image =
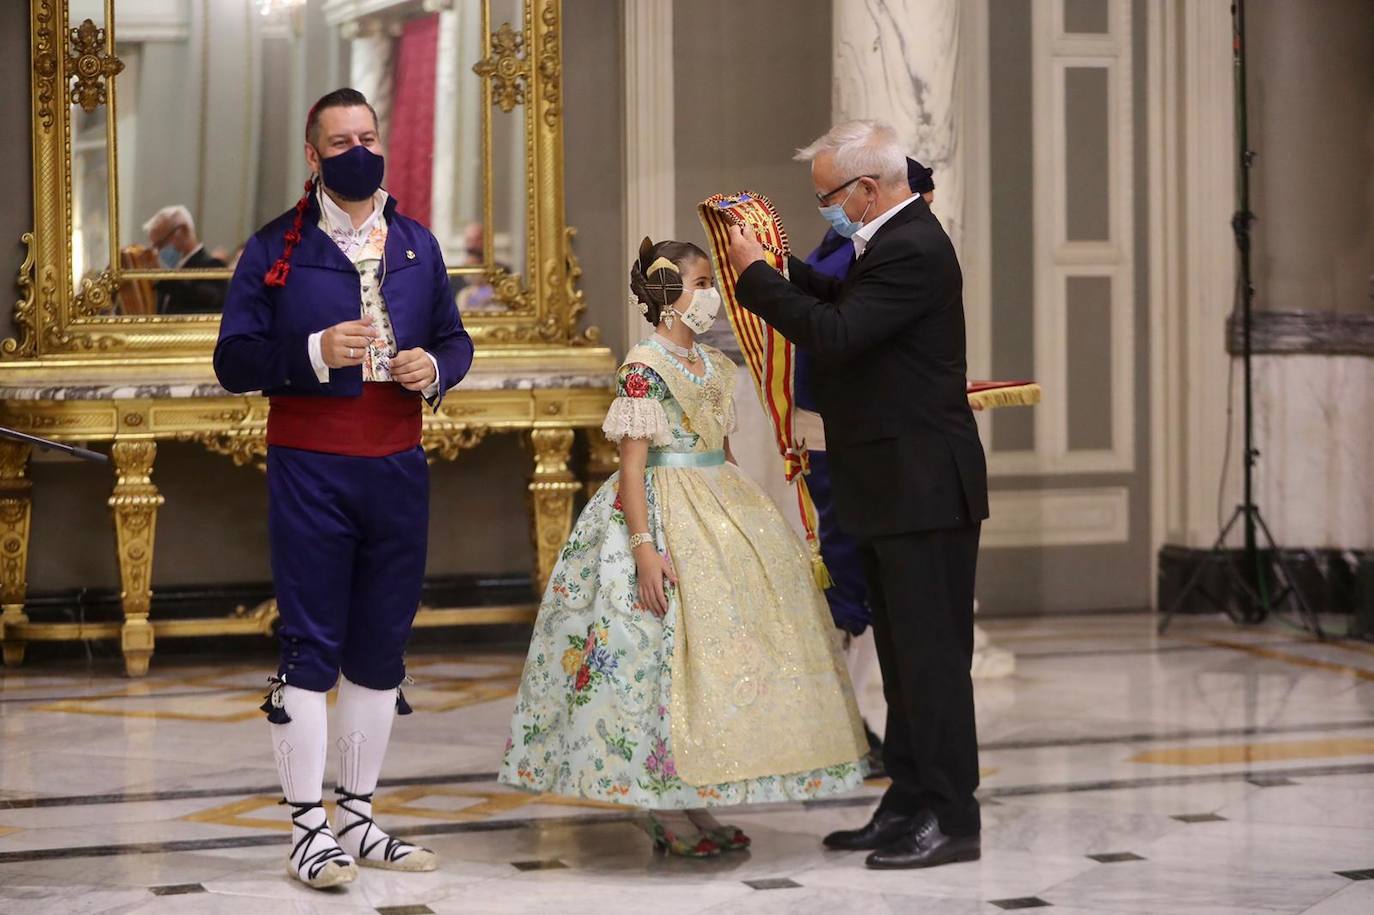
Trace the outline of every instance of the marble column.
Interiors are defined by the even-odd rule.
[[[365,95],[376,111],[383,137],[387,136],[393,96],[394,42],[393,36],[378,24],[370,23],[350,43],[350,85]]]
[[[449,264],[462,263],[466,255],[463,236],[468,224],[482,219],[483,190],[482,181],[482,96],[480,79],[471,68],[481,55],[481,10],[474,5],[462,4],[440,13],[439,40],[436,67],[435,139],[431,203],[431,229],[439,240]]]
[[[1374,550],[1374,477],[1368,470],[1374,463],[1374,425],[1367,420],[1374,407],[1374,357],[1362,355],[1303,354],[1255,356],[1254,364],[1255,436],[1259,457],[1256,469],[1256,499],[1278,544],[1284,548],[1360,551]],[[1237,416],[1242,408],[1239,388],[1234,394]],[[1233,474],[1240,475],[1239,457],[1233,460]]]
[[[674,11],[671,4],[648,0],[626,0],[624,45],[625,125],[625,238],[630,250],[637,250],[640,238],[677,238],[677,216],[674,205],[676,164],[674,108]],[[624,340],[627,349],[648,334],[648,326],[636,306],[626,303]],[[726,326],[723,335],[734,348],[734,338]],[[728,324],[722,315],[720,325]]]
[[[891,123],[910,155],[932,169],[936,188],[933,209],[961,254],[964,235],[966,127],[961,108],[961,0],[848,0],[834,3],[833,76],[833,121],[871,117]],[[1014,654],[991,644],[986,632],[975,626],[974,676],[982,678],[1006,677],[1015,670]]]
[[[833,119],[875,118],[893,124],[911,156],[933,169],[936,191],[934,209],[958,250],[963,239],[964,177],[963,148],[964,126],[960,113],[960,0],[848,0],[834,4]]]

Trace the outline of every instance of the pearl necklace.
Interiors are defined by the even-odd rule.
[[[698,358],[698,349],[695,342],[692,347],[683,347],[667,339],[658,333],[653,333],[653,340],[669,352],[681,358],[685,358],[689,363],[695,365]]]

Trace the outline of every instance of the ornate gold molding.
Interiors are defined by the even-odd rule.
[[[503,112],[510,113],[517,106],[525,103],[530,72],[530,65],[525,53],[525,39],[523,33],[517,31],[508,23],[503,23],[499,29],[490,36],[491,49],[488,56],[473,66],[473,71],[479,76],[490,81],[493,99]]]
[[[250,428],[207,431],[184,432],[177,435],[179,440],[196,442],[202,445],[210,452],[231,458],[235,466],[252,466],[261,471],[266,471],[267,444],[265,428]]]
[[[547,127],[555,127],[561,114],[561,37],[558,30],[559,22],[559,9],[556,3],[546,3],[540,17],[545,29],[539,54],[539,71],[545,105],[542,117]]]
[[[260,635],[271,636],[279,618],[279,610],[276,598],[271,598],[250,608],[243,605],[236,607],[231,620],[249,622]]]
[[[19,442],[0,441],[0,641],[3,645],[4,662],[7,666],[22,663],[25,642],[5,636],[4,628],[25,625],[29,620],[24,610],[27,582],[27,562],[32,503],[31,499],[32,483],[27,477],[26,470],[31,448]]]
[[[535,586],[541,594],[547,584],[572,524],[573,498],[581,487],[567,465],[575,433],[571,428],[536,428],[529,433],[534,457],[534,473],[528,487],[531,497],[534,520],[534,543],[536,554]]]
[[[32,59],[35,97],[40,127],[45,132],[53,129],[55,116],[54,103],[57,82],[60,74],[60,68],[54,24],[54,0],[35,0],[32,12],[33,22]]]
[[[13,318],[16,331],[16,337],[6,338],[0,345],[0,351],[6,356],[33,356],[36,352],[36,322],[35,318],[36,300],[34,286],[34,236],[30,231],[21,235],[21,242],[26,246],[26,254],[18,272],[17,285],[22,295],[14,307]]]
[[[455,423],[428,423],[423,427],[421,443],[430,463],[439,459],[450,461],[456,460],[462,451],[469,450],[481,443],[492,430],[487,425],[471,425]]]
[[[81,280],[80,289],[72,299],[72,310],[75,315],[82,317],[91,317],[112,312],[114,299],[118,289],[119,281],[108,267],[95,277],[86,277]]]
[[[565,231],[564,253],[565,265],[565,275],[563,293],[568,303],[566,314],[566,332],[571,344],[579,346],[599,344],[601,333],[599,327],[592,325],[579,334],[577,328],[587,308],[585,293],[578,288],[578,281],[583,273],[579,259],[574,252],[572,243],[577,233],[576,227],[567,227]]]
[[[494,296],[507,306],[504,315],[517,316],[534,315],[537,311],[534,295],[521,275],[511,273],[500,267],[493,267],[486,274],[487,281],[493,288]]]
[[[154,632],[148,620],[152,599],[151,576],[157,513],[165,501],[150,477],[158,445],[149,440],[115,441],[111,450],[117,476],[115,488],[108,502],[114,514],[122,591],[121,598],[124,620],[121,630],[121,646],[129,676],[141,676],[146,674],[154,646]]]
[[[106,48],[106,30],[97,26],[91,19],[86,19],[76,28],[70,30],[67,62],[74,81],[70,88],[70,101],[89,113],[107,102],[107,81],[124,70],[124,63]]]

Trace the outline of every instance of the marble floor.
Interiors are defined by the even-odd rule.
[[[146,680],[124,680],[114,662],[38,663],[0,673],[0,913],[558,913],[971,913],[1047,907],[1063,913],[1310,913],[1352,915],[1374,912],[1374,644],[1355,642],[1319,643],[1283,626],[1241,630],[1219,620],[1183,618],[1159,638],[1149,617],[1118,615],[986,622],[993,641],[1017,652],[1016,676],[977,684],[984,809],[983,860],[918,872],[867,872],[860,854],[823,852],[818,837],[832,828],[865,820],[883,786],[873,782],[853,796],[810,804],[744,809],[732,818],[755,837],[753,851],[701,863],[655,856],[623,810],[516,793],[493,782],[522,656],[508,650],[415,646],[407,695],[418,714],[399,720],[379,808],[393,832],[422,840],[443,857],[437,873],[412,875],[365,871],[351,887],[326,893],[307,890],[284,875],[286,829],[259,704],[266,673],[263,658],[157,658]]]

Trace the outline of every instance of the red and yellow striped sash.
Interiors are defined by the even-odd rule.
[[[793,345],[756,315],[740,306],[736,297],[737,275],[727,257],[729,227],[737,224],[755,233],[764,245],[767,264],[786,274],[789,239],[775,208],[768,198],[748,191],[732,195],[715,195],[699,204],[698,212],[707,236],[722,299],[745,362],[759,392],[762,404],[774,428],[776,445],[785,462],[786,479],[794,485],[818,584],[822,589],[830,586],[829,576],[820,557],[817,513],[805,481],[809,466],[806,450],[795,438],[793,423],[795,408],[794,389],[795,355]]]

